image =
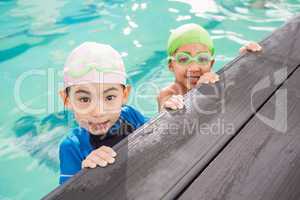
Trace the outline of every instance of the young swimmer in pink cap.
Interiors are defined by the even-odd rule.
[[[126,74],[124,65],[121,57],[118,52],[108,45],[91,42],[85,42],[72,51],[66,61],[64,68],[64,87],[60,94],[66,108],[74,112],[75,119],[79,126],[71,130],[67,137],[61,142],[59,151],[60,167],[60,184],[62,184],[84,167],[91,168],[98,166],[104,167],[115,162],[116,157],[116,153],[112,148],[113,146],[146,122],[148,119],[132,107],[126,104],[130,91],[130,86],[126,84]]]
[[[161,90],[157,98],[160,111],[165,108],[174,109],[174,110],[183,108],[183,95],[196,86],[203,84],[212,84],[219,80],[218,75],[211,70],[215,61],[214,57],[215,51],[212,39],[210,37],[208,32],[200,26],[196,24],[185,24],[174,30],[169,37],[167,50],[168,56],[168,64],[169,70],[175,75],[175,82]],[[260,51],[261,47],[256,43],[252,42],[241,48],[239,52],[253,51]]]

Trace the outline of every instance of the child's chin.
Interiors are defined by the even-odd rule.
[[[99,136],[103,136],[106,135],[107,131],[106,132],[102,131],[89,131],[91,134]]]
[[[189,81],[186,85],[186,87],[189,91],[190,90],[196,86],[197,85],[197,81],[196,83],[190,82]]]
[[[107,134],[106,133],[109,131],[107,130],[90,130],[90,134],[91,133],[94,135],[102,136]]]
[[[89,131],[91,134],[101,136],[106,135],[106,133],[107,133],[109,129],[108,128],[102,129],[94,129],[90,128]]]

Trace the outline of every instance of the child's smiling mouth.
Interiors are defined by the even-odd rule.
[[[107,131],[108,129],[109,124],[110,120],[107,120],[103,122],[97,122],[97,123],[89,121],[88,123],[94,133],[95,131],[96,135],[98,133],[103,133]]]
[[[187,78],[187,79],[190,83],[195,84],[197,83],[200,77],[201,76],[189,75],[185,77]]]

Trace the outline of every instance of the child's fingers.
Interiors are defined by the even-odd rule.
[[[262,49],[262,48],[259,44],[256,49],[256,51],[261,51]]]
[[[173,101],[169,100],[167,100],[164,105],[164,108],[168,108],[174,110],[178,109],[177,108]]]
[[[172,97],[178,98],[178,99],[183,101],[184,97],[181,95],[173,95]]]
[[[174,95],[171,99],[173,102],[177,107],[177,108],[182,109],[184,105],[184,99],[182,95]]]
[[[212,75],[212,82],[214,83],[218,81],[219,81],[219,75],[214,73]]]
[[[98,164],[100,167],[104,167],[115,162],[115,158],[111,157],[113,156],[110,154],[115,151],[109,151],[109,148],[110,147],[102,146],[102,148],[100,147],[99,149],[95,150],[82,162],[82,167],[84,168],[86,167],[91,168],[95,168]],[[109,153],[107,151],[111,152]],[[106,151],[103,150],[105,149]]]
[[[212,72],[208,72],[202,75],[204,77],[201,79],[207,79],[208,81],[208,83],[214,83],[218,81],[219,81],[219,75],[211,71]]]
[[[262,49],[260,45],[257,43],[251,43],[251,47],[253,50],[254,51],[260,51]]]
[[[254,42],[251,42],[245,45],[246,46],[241,47],[239,51],[241,52],[239,53],[244,53],[248,51],[253,52],[261,51],[262,49],[262,48],[258,43]]]
[[[83,161],[82,164],[82,168],[94,168],[98,165],[97,164],[88,159],[87,159]]]
[[[107,146],[103,146],[105,145],[101,146],[98,150],[102,151],[100,150],[102,150],[106,152],[112,156],[112,157],[116,157],[117,153],[111,148]]]
[[[203,83],[204,83],[205,79],[203,74],[199,79],[197,83],[197,85],[199,85]]]
[[[197,83],[197,85],[202,84],[209,84],[209,82],[210,82],[208,77],[206,76],[208,75],[203,74],[199,79]]]
[[[115,162],[115,159],[111,156],[112,155],[104,151],[95,151],[96,156],[101,158],[101,159],[106,161],[107,163],[111,164]]]
[[[209,83],[215,83],[215,74],[214,74],[211,72],[210,71],[207,75],[207,79],[209,80]]]
[[[88,158],[86,159],[93,163],[100,166],[101,167],[106,167],[108,164],[108,162],[101,157],[94,155],[93,155]]]
[[[243,48],[242,46],[239,50],[240,53],[243,53],[247,51],[247,48],[243,46]]]
[[[182,109],[184,105],[183,96],[181,95],[175,95],[171,97],[170,100],[170,101],[174,102],[173,103],[176,107],[176,109]]]
[[[254,52],[259,51],[263,50],[262,49],[262,48],[259,44],[254,42],[251,42],[246,45],[246,50]]]
[[[172,96],[165,102],[163,106],[164,108],[168,108],[173,110],[182,109],[184,106],[184,99],[182,95],[174,95]]]
[[[221,80],[220,79],[219,75],[217,74],[216,73],[215,80],[217,81]]]

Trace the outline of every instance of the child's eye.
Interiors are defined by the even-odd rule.
[[[110,95],[106,97],[106,100],[110,101],[116,98],[116,96],[112,95]]]
[[[83,103],[87,103],[90,102],[90,98],[88,97],[83,97],[79,98],[79,101]]]
[[[185,63],[190,59],[186,56],[179,56],[177,60],[178,60],[179,63]]]
[[[201,63],[208,63],[209,61],[209,57],[207,56],[199,56],[198,58],[198,62]]]

